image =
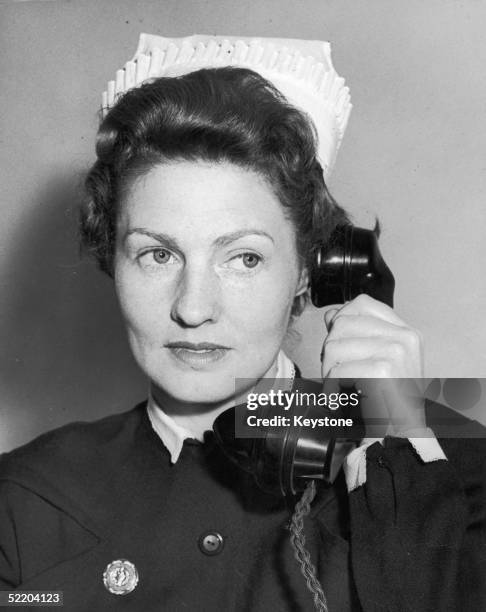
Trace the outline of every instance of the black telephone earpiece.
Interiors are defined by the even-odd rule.
[[[379,251],[377,231],[356,227],[350,224],[346,224],[338,227],[333,233],[328,245],[319,249],[316,253],[315,265],[311,273],[311,295],[312,303],[317,307],[322,307],[333,304],[339,304],[351,300],[363,292],[393,308],[394,278]]]
[[[354,429],[355,439],[331,437],[328,430],[291,427],[277,429],[270,427],[254,438],[236,436],[236,424],[247,411],[246,406],[236,406],[219,415],[213,425],[216,440],[228,457],[246,471],[253,475],[258,486],[268,492],[280,495],[294,495],[305,488],[311,478],[332,483],[339,470],[346,455],[362,436],[362,429]],[[315,265],[311,273],[311,299],[316,308],[351,300],[363,292],[393,307],[394,277],[383,259],[379,250],[376,231],[355,227],[349,224],[337,227],[327,246],[317,250]],[[331,411],[320,406],[308,405],[300,413],[303,418],[318,418]],[[268,406],[261,406],[253,413],[263,418],[269,415]],[[292,418],[292,409],[285,413]]]

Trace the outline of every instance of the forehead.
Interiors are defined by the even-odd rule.
[[[212,235],[222,231],[232,231],[256,225],[275,234],[292,234],[293,228],[270,184],[258,173],[227,163],[214,163],[181,161],[157,165],[135,180],[127,189],[121,203],[118,222],[122,227],[139,226],[157,230],[170,230],[178,233],[191,230]]]

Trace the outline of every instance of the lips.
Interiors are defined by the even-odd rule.
[[[207,342],[194,343],[185,341],[169,342],[165,345],[169,350],[171,354],[177,361],[194,369],[203,369],[224,358],[231,349],[223,345]]]
[[[175,342],[171,342],[165,345],[169,348],[181,348],[194,351],[201,351],[217,349],[226,349],[230,348],[226,346],[208,342],[193,343],[185,341],[179,341]]]

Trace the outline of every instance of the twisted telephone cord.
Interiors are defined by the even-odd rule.
[[[308,515],[310,511],[310,505],[314,498],[316,493],[316,488],[314,480],[310,480],[301,498],[297,503],[291,520],[290,529],[291,534],[290,539],[294,551],[294,555],[301,567],[301,571],[306,581],[309,590],[313,596],[314,605],[317,612],[329,612],[327,605],[327,601],[320,583],[317,577],[316,570],[310,558],[310,554],[305,547],[304,522],[304,517]]]

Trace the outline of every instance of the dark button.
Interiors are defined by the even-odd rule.
[[[198,541],[198,545],[201,551],[202,552],[207,555],[214,555],[218,554],[222,551],[224,544],[224,539],[222,535],[214,531],[204,533],[199,537]]]
[[[381,456],[379,456],[377,460],[378,465],[381,467],[387,467],[387,465],[385,459]]]

